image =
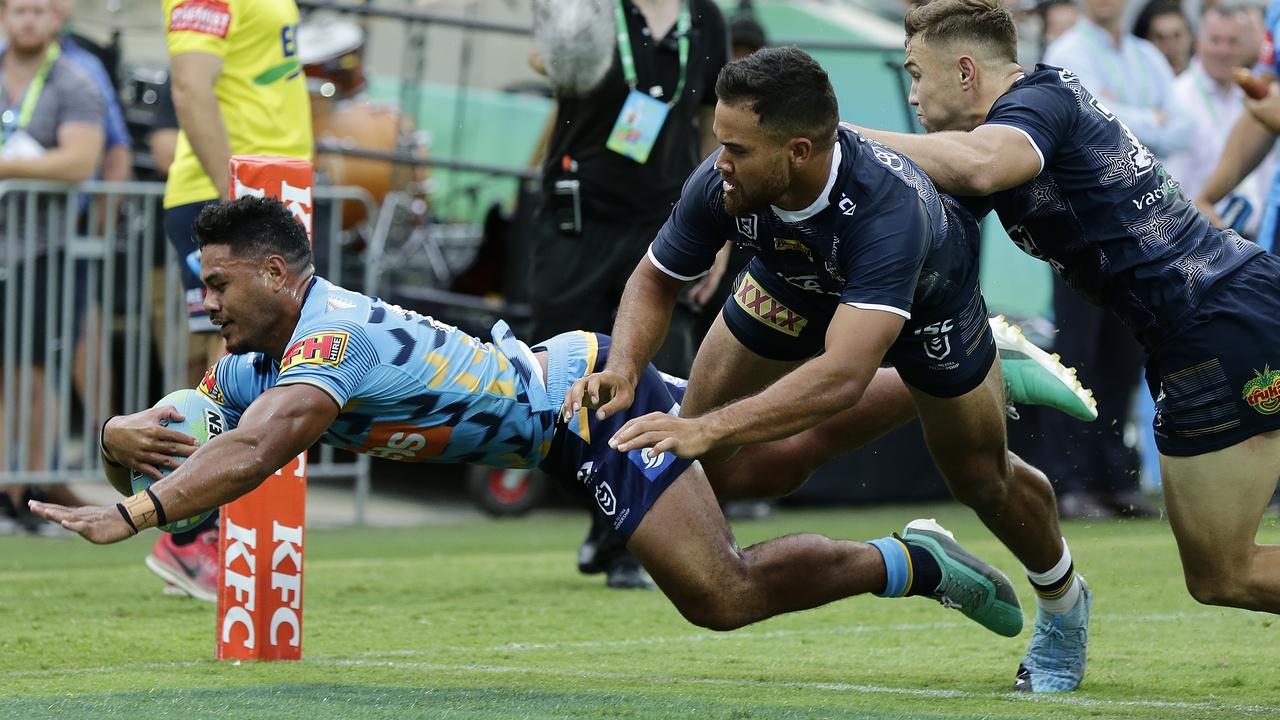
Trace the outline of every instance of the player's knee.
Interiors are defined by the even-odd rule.
[[[1231,593],[1227,587],[1221,583],[1221,577],[1214,575],[1188,572],[1185,577],[1187,589],[1194,599],[1203,604],[1221,606],[1231,605],[1230,598]]]
[[[749,593],[745,578],[721,579],[722,582],[705,582],[694,588],[686,588],[679,599],[673,599],[680,613],[692,624],[714,631],[727,631],[740,628],[757,619],[750,611]]]
[[[1185,580],[1188,591],[1196,601],[1206,605],[1233,607],[1251,607],[1249,587],[1246,577],[1239,573],[1232,572],[1226,568],[1207,570],[1188,568],[1185,574]]]
[[[948,483],[956,500],[971,508],[1001,507],[1005,504],[1008,493],[1009,476],[999,471],[997,467],[990,464],[980,463],[972,463],[948,475]]]
[[[735,630],[747,624],[742,615],[729,605],[712,600],[708,600],[680,607],[681,614],[691,623],[705,629],[721,632]]]

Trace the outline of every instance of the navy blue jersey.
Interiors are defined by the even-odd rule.
[[[905,157],[846,128],[840,127],[828,184],[813,205],[799,212],[776,209],[735,218],[724,210],[722,179],[714,164],[719,154],[712,154],[686,181],[680,200],[650,248],[648,257],[670,276],[691,281],[709,270],[717,251],[729,240],[752,249],[765,268],[787,283],[815,296],[865,309],[886,310],[910,319],[913,307],[928,308],[948,302],[963,286],[968,272],[977,261],[964,230],[974,226],[973,218],[950,198],[939,194],[922,170]]]
[[[1013,241],[1027,253],[1049,262],[1065,282],[1093,302],[1114,312],[1150,347],[1165,337],[1204,299],[1209,287],[1263,250],[1232,232],[1215,230],[1183,195],[1177,183],[1125,125],[1083,87],[1076,76],[1066,70],[1039,64],[1034,72],[1021,78],[992,106],[985,123],[1012,127],[1026,134],[1042,159],[1043,172],[1026,184],[995,194],[989,199]]]

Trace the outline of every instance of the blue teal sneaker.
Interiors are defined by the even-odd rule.
[[[1032,639],[1025,657],[1018,669],[1014,687],[1015,691],[1040,692],[1068,692],[1078,688],[1085,674],[1089,614],[1091,606],[1091,593],[1081,577],[1081,595],[1075,606],[1063,613],[1051,613],[1039,608]]]
[[[939,565],[942,579],[937,589],[928,596],[950,609],[958,609],[966,616],[994,632],[1007,637],[1014,637],[1020,633],[1023,625],[1023,614],[1015,591],[1007,576],[993,566],[970,554],[955,541],[953,534],[932,519],[917,519],[908,523],[899,539],[903,542],[918,546],[928,551]]]
[[[1056,354],[1049,354],[1027,339],[1017,326],[1009,324],[1002,315],[988,318],[1000,359],[1007,399],[1011,403],[1048,406],[1081,420],[1092,421],[1098,417],[1097,404],[1091,391],[1083,387],[1077,378],[1075,369],[1064,366]]]

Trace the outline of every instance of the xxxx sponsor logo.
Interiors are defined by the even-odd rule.
[[[783,305],[762,289],[750,273],[744,273],[734,293],[735,302],[750,315],[765,324],[791,336],[797,337],[807,324],[807,320]]]
[[[1270,415],[1280,411],[1280,370],[1272,371],[1267,365],[1262,372],[1255,371],[1256,375],[1245,384],[1243,391],[1243,398],[1252,408],[1265,415]]]

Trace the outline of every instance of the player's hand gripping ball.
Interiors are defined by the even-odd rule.
[[[161,422],[195,438],[197,445],[201,446],[224,431],[226,424],[225,417],[220,408],[207,397],[192,389],[182,389],[170,393],[156,403],[155,407],[173,405],[186,420],[181,422],[165,420]],[[173,521],[158,528],[164,532],[176,533],[190,530],[210,515],[212,511],[207,511],[197,516]],[[135,470],[130,472],[130,482],[134,493],[140,492],[152,484],[155,480]],[[162,467],[163,474],[167,475],[171,471]]]

